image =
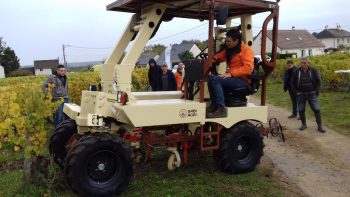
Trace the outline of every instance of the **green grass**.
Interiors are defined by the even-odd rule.
[[[221,172],[220,170],[215,167],[212,156],[195,156],[191,157],[189,166],[180,168],[170,172],[166,169],[167,153],[157,157],[150,166],[145,167],[137,174],[135,179],[131,183],[128,190],[123,196],[206,196],[281,196],[281,192],[276,192],[276,188],[278,188],[278,184],[272,180],[268,178],[266,169],[260,168],[253,172],[240,175],[233,175]]]
[[[22,180],[22,176],[23,172],[20,170],[12,170],[14,171],[10,171],[0,172],[0,196],[3,197],[8,197],[12,196],[19,197],[32,197],[36,196],[53,197],[66,196],[64,197],[75,196],[68,189],[64,190],[58,190],[60,189],[55,190],[45,187],[37,186],[29,184],[24,184]]]
[[[167,170],[166,166],[169,153],[164,150],[149,163],[145,164],[136,170],[135,175],[128,188],[121,196],[129,197],[146,196],[284,196],[286,194],[277,182],[270,178],[271,170],[265,166],[258,166],[258,169],[253,172],[240,175],[233,175],[224,173],[217,169],[214,164],[212,155],[206,155],[202,156],[196,155],[191,155],[189,166],[180,168],[171,172]],[[65,185],[65,180],[62,178],[60,182],[56,182],[51,189],[46,186],[23,185],[22,178],[22,170],[11,170],[0,172],[0,196],[76,196],[66,187],[61,187],[58,189],[54,185]]]
[[[325,125],[337,131],[338,132],[347,136],[350,136],[350,94],[339,92],[321,92],[319,96],[319,104],[321,111],[323,121]],[[288,92],[284,92],[282,82],[278,80],[270,80],[267,85],[267,102],[273,105],[282,107],[287,109],[291,111],[291,103]],[[315,120],[314,115],[311,109],[307,103],[307,109],[306,107],[307,117],[311,120]]]

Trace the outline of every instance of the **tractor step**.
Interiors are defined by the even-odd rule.
[[[214,131],[208,131],[210,132],[204,131],[204,128],[201,129],[200,136],[200,151],[203,152],[215,150],[219,149],[220,143],[220,131],[221,131],[223,127],[219,125],[216,125]],[[206,141],[210,140],[210,142],[209,143]]]

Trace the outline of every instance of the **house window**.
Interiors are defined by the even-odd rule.
[[[350,38],[349,39],[348,37],[347,42],[350,43]]]
[[[304,57],[305,53],[305,51],[303,50],[301,50],[301,57]]]
[[[40,71],[43,71],[42,67],[41,69],[40,67]]]
[[[310,56],[314,55],[312,53],[312,49],[309,49],[308,52],[309,52],[309,56]]]
[[[338,37],[337,42],[338,45],[340,40],[340,39]]]

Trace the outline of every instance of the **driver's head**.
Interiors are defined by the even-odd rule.
[[[242,35],[240,31],[241,30],[236,29],[232,29],[230,30],[226,33],[226,37],[225,41],[227,48],[231,49],[237,46],[238,45],[240,45],[242,41]]]
[[[57,68],[57,75],[59,76],[63,76],[61,77],[65,76],[66,72],[66,70],[64,66],[62,65],[58,65]]]

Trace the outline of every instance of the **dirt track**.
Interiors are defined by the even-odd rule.
[[[273,164],[281,170],[288,176],[290,181],[298,185],[301,190],[308,196],[322,196],[329,197],[333,196],[340,197],[350,196],[350,138],[337,133],[326,127],[327,131],[325,134],[317,132],[317,126],[314,120],[314,116],[308,117],[307,123],[308,127],[305,131],[299,131],[300,124],[300,120],[287,118],[291,113],[284,109],[269,105],[269,118],[277,117],[281,124],[286,127],[285,133],[286,137],[286,141],[284,144],[276,139],[265,139],[266,146],[264,150],[266,155],[272,160]],[[255,98],[251,98],[252,102],[260,103]]]

